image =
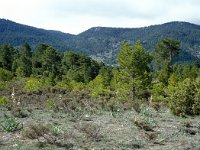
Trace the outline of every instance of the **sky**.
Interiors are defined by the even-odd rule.
[[[151,25],[160,24],[172,21],[184,21],[194,23],[200,25],[200,0],[0,0],[0,18],[8,19],[19,23],[40,28],[51,30],[56,30],[61,31],[66,33],[77,34],[82,32],[92,27],[97,27],[101,26],[106,27],[120,27],[124,28],[129,27],[129,28],[142,27]]]

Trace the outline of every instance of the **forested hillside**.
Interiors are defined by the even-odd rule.
[[[61,31],[46,30],[33,27],[20,24],[8,20],[2,19],[0,19],[0,43],[3,44],[10,44],[14,46],[20,47],[21,46],[26,42],[30,44],[33,48],[34,47],[39,44],[44,43],[51,45],[61,50],[69,49],[68,48],[68,43],[67,45],[66,41],[72,38],[74,36],[73,35],[60,32]]]
[[[126,40],[132,43],[140,40],[146,50],[152,51],[160,39],[165,38],[175,38],[181,42],[181,51],[178,60],[184,61],[188,61],[195,60],[200,61],[200,26],[193,24],[185,22],[172,22],[163,24],[140,28],[117,28],[95,27],[90,29],[77,35],[73,35],[60,32],[56,31],[52,31],[40,29],[28,26],[22,25],[8,20],[0,19],[0,44],[10,43],[14,46],[21,46],[25,42],[29,43],[33,47],[40,43],[45,43],[50,45],[57,49],[63,51],[70,50],[81,51],[90,56],[96,59],[100,59],[109,64],[116,64],[116,60],[122,41]]]

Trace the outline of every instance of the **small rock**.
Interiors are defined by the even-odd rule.
[[[189,128],[187,128],[186,127],[185,132],[191,135],[196,135],[197,131],[197,130]]]

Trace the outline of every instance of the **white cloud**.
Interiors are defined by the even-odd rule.
[[[0,0],[0,18],[10,19],[17,22],[33,26],[49,29],[60,30],[64,32],[73,33],[79,33],[91,27],[95,26],[130,27],[137,27],[163,23],[165,22],[178,20],[181,21],[187,21],[195,23],[200,23],[200,20],[198,14],[200,7],[200,0],[5,0]]]

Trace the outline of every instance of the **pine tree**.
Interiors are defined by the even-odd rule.
[[[32,71],[32,53],[31,48],[28,43],[26,43],[20,48],[19,53],[19,57],[17,61],[17,69],[18,75],[27,77],[31,75]]]
[[[180,50],[180,42],[174,39],[168,38],[164,38],[166,39],[161,39],[156,46],[155,51],[155,56],[156,70],[158,76],[158,80],[163,83],[163,84],[168,85],[168,81],[171,73],[172,73],[174,69],[173,68],[173,61],[174,57],[178,55]]]
[[[168,38],[164,38],[166,39],[161,39],[156,46],[155,53],[155,55],[157,63],[162,64],[163,64],[163,62],[167,63],[169,66],[169,68],[172,72],[173,70],[173,65],[172,67],[173,58],[177,55],[179,54],[180,48],[180,42],[174,39]]]
[[[115,84],[117,84],[119,89],[119,93],[124,93],[122,94],[133,100],[139,96],[144,90],[146,90],[151,82],[151,78],[149,72],[150,71],[149,66],[152,60],[152,58],[144,49],[139,41],[137,41],[133,48],[127,41],[122,44],[120,52],[118,58],[119,69],[118,71],[116,70],[114,74],[115,78]]]
[[[54,76],[59,75],[60,71],[61,63],[61,54],[56,50],[51,47],[48,47],[44,52],[44,53],[42,57],[42,70],[46,73],[48,73],[45,75],[49,75],[50,73],[54,75]]]
[[[6,44],[7,45],[2,45],[0,48],[0,67],[2,67],[2,68],[7,70],[12,71],[12,65],[15,59],[15,57],[17,53],[18,52],[14,49],[15,48],[11,46]]]
[[[32,60],[32,72],[34,76],[40,76],[44,74],[42,73],[46,70],[43,70],[42,66],[43,60],[43,56],[45,51],[49,46],[45,44],[39,44],[36,48],[33,53]]]

